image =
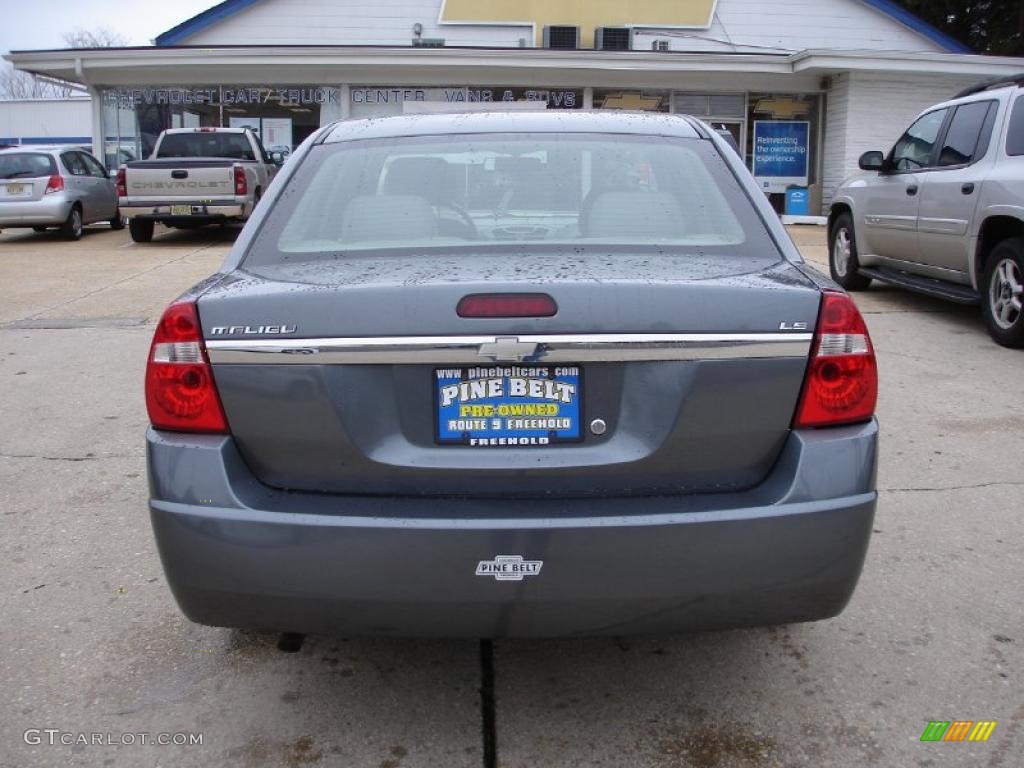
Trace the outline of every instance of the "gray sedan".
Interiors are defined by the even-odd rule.
[[[0,229],[29,227],[39,232],[56,227],[67,238],[77,241],[81,236],[84,225],[100,222],[109,222],[112,228],[121,229],[124,223],[118,209],[117,191],[104,166],[89,153],[77,148],[20,147],[0,151]]]
[[[151,521],[168,582],[183,612],[196,623],[292,632],[482,637],[644,633],[816,620],[837,615],[852,594],[865,559],[875,508],[877,366],[865,322],[846,293],[806,265],[736,153],[705,123],[679,116],[542,112],[401,117],[331,124],[305,141],[272,184],[221,270],[171,304],[155,331],[146,374]]]

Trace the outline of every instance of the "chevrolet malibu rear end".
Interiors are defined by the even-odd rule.
[[[865,325],[848,296],[806,266],[732,149],[698,121],[668,116],[525,113],[410,117],[335,124],[307,140],[275,181],[220,271],[170,306],[156,331],[146,375],[151,519],[169,584],[186,616],[203,624],[309,633],[459,636],[524,636],[643,633],[805,621],[835,616],[847,603],[862,569],[876,503],[876,363]]]

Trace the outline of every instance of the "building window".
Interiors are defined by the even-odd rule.
[[[286,155],[321,124],[321,111],[335,114],[340,111],[338,88],[306,85],[244,85],[169,86],[124,87],[104,89],[101,95],[105,161],[109,167],[116,167],[131,160],[145,158],[151,154],[157,138],[162,131],[173,128],[206,127],[248,127],[260,136],[268,151],[278,151]]]
[[[759,185],[777,210],[782,211],[786,189],[793,186],[809,188],[810,208],[814,211],[820,209],[821,194],[818,169],[821,150],[819,139],[821,120],[821,98],[818,94],[752,93],[748,95],[748,129],[745,148],[747,163]]]
[[[745,93],[676,92],[673,95],[673,111],[678,114],[685,114],[704,120],[720,131],[726,131],[731,134],[738,148],[746,147],[747,125],[747,97]]]
[[[743,119],[746,115],[746,93],[697,93],[677,92],[673,94],[674,112],[691,115],[702,119],[723,118],[736,118]]]

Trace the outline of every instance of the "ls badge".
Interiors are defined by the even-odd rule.
[[[521,556],[498,555],[492,561],[480,561],[475,572],[475,576],[493,576],[496,580],[521,581],[527,576],[539,575],[544,561],[527,561]]]

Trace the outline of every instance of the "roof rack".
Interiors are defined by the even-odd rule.
[[[980,82],[963,90],[954,97],[957,99],[992,89],[1010,86],[1024,86],[1024,73],[1020,73],[1015,75],[1003,76]]]

